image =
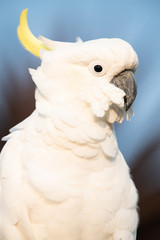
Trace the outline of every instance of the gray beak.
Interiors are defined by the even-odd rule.
[[[117,87],[121,89],[125,92],[126,95],[124,97],[125,110],[127,111],[131,106],[134,101],[137,94],[137,90],[136,81],[132,70],[125,70],[123,71],[114,77],[113,78],[111,81],[111,83],[115,85]]]

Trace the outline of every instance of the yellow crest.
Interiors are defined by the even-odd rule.
[[[30,52],[35,55],[35,56],[40,57],[39,53],[41,49],[52,50],[48,48],[43,44],[43,43],[32,34],[28,26],[27,19],[27,15],[28,9],[24,9],[21,14],[20,19],[20,23],[17,29],[18,36],[20,41],[25,48]]]

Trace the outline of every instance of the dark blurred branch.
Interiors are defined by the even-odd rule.
[[[3,92],[3,96],[5,104],[5,106],[8,110],[7,112],[7,116],[4,115],[3,109],[0,109],[0,115],[4,117],[2,118],[1,116],[0,123],[0,138],[4,137],[3,136],[8,134],[10,128],[12,127],[30,115],[30,114],[34,109],[35,102],[34,97],[34,85],[29,74],[21,79],[14,70],[13,70],[8,66],[6,66],[7,71],[7,75],[3,81],[4,81]],[[1,140],[0,145],[1,149],[4,144]]]
[[[141,199],[140,204],[140,225],[138,229],[138,236],[137,240],[144,240],[142,239],[148,240],[152,240],[152,239],[156,240],[160,239],[160,192],[159,192],[154,195],[152,195],[146,199]]]
[[[160,148],[160,137],[159,135],[154,138],[152,142],[150,142],[136,160],[136,164],[132,170],[133,177],[139,192],[139,198],[140,225],[138,231],[138,240],[149,240],[153,239],[156,240],[160,239],[160,168],[159,170],[160,162],[159,152]]]

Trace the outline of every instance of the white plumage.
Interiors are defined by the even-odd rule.
[[[36,86],[36,109],[28,118],[13,128],[8,136],[4,138],[7,142],[1,153],[0,170],[1,183],[0,204],[0,240],[135,240],[138,217],[136,208],[137,204],[137,192],[130,176],[128,167],[118,147],[112,124],[116,121],[121,122],[126,114],[128,118],[131,110],[130,108],[125,114],[124,103],[125,92],[109,82],[113,77],[126,69],[136,70],[138,62],[136,54],[129,44],[119,39],[102,39],[85,42],[79,41],[73,44],[60,44],[41,38],[45,45],[54,51],[41,50],[40,55],[43,64],[36,70],[29,69]],[[95,64],[103,67],[103,71],[98,73],[94,69]]]

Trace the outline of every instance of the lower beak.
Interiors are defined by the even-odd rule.
[[[113,78],[111,81],[111,83],[115,85],[117,87],[121,89],[125,92],[124,100],[125,110],[127,111],[131,106],[135,99],[137,94],[137,90],[136,81],[132,70],[125,70],[123,71],[114,77]]]

